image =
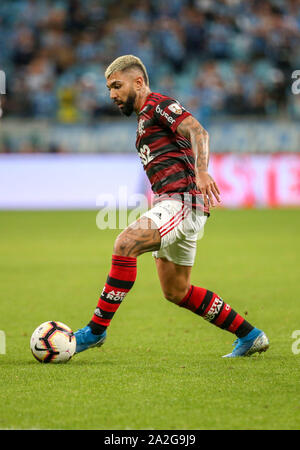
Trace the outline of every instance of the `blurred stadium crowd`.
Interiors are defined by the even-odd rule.
[[[114,0],[0,0],[0,68],[5,71],[7,80],[7,95],[2,96],[4,116],[40,119],[51,119],[61,123],[80,123],[97,121],[99,117],[119,115],[118,111],[111,104],[105,84],[103,70],[117,56],[130,53],[141,57],[149,72],[152,90],[168,94],[178,99],[204,123],[212,117],[221,116],[257,116],[277,118],[288,117],[295,120],[300,119],[300,95],[292,95],[290,86],[291,72],[300,68],[300,0],[130,0],[126,1]]]

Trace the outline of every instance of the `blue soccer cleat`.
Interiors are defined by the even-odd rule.
[[[76,340],[76,349],[75,353],[79,353],[90,348],[102,346],[106,338],[106,330],[101,334],[99,335],[93,334],[91,329],[88,325],[83,328],[78,330],[74,333]]]
[[[256,328],[255,328],[250,332],[243,338],[238,338],[234,343],[236,345],[232,353],[222,356],[225,357],[232,357],[249,356],[257,352],[261,353],[266,351],[269,347],[269,341],[267,337],[264,332]]]

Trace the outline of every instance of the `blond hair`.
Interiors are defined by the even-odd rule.
[[[138,68],[142,72],[144,80],[147,86],[149,85],[149,79],[146,68],[142,62],[141,59],[133,55],[124,55],[115,59],[107,68],[105,72],[105,76],[107,80],[112,74],[113,73],[119,71],[124,71],[131,68]]]

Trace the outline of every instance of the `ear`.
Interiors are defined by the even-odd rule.
[[[140,75],[135,78],[135,85],[137,89],[138,90],[139,90],[143,87],[145,83],[144,82],[143,76],[141,75]]]

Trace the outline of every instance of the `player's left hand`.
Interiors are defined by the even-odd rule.
[[[204,206],[208,208],[209,205],[213,207],[215,206],[215,202],[214,197],[220,204],[220,192],[218,187],[216,183],[212,177],[210,176],[208,172],[204,171],[198,171],[196,175],[196,183],[197,187],[201,192],[203,194],[204,200]],[[209,198],[209,203],[208,201]]]

